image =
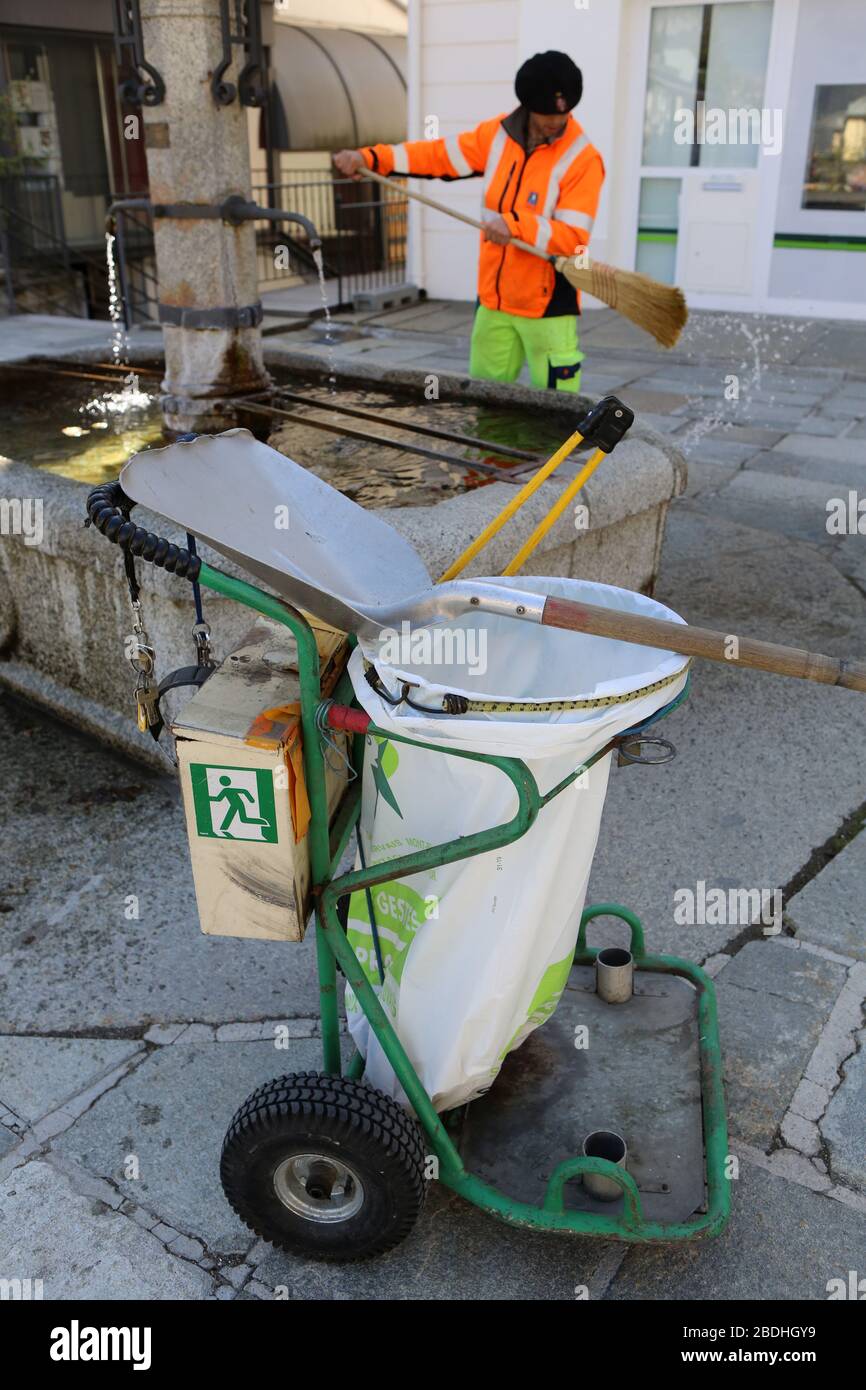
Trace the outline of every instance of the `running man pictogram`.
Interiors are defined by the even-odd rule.
[[[230,823],[236,817],[244,824],[264,826],[268,824],[267,818],[247,816],[244,799],[254,806],[255,799],[250,791],[242,787],[234,787],[230,776],[225,775],[219,777],[219,784],[223,789],[211,800],[215,803],[224,799],[227,803],[228,808],[226,815],[218,829],[217,834],[227,834]]]
[[[269,769],[198,764],[189,765],[197,832],[200,836],[230,840],[244,840],[276,843],[278,838],[273,778]]]

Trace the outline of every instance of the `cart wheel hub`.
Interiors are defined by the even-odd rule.
[[[364,1189],[359,1177],[349,1166],[328,1155],[303,1153],[293,1155],[279,1164],[274,1173],[273,1182],[276,1195],[287,1208],[296,1214],[314,1222],[331,1223],[344,1221],[355,1215],[360,1209],[364,1200]]]

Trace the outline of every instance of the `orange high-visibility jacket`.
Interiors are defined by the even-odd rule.
[[[473,130],[445,138],[366,147],[361,152],[368,167],[385,175],[407,174],[448,179],[483,177],[481,220],[500,213],[515,236],[553,255],[571,255],[588,243],[605,173],[601,156],[586,137],[580,124],[571,115],[561,136],[527,153],[526,113],[521,109],[483,122]],[[481,238],[478,284],[479,301],[487,307],[531,318],[580,312],[577,293],[550,263],[511,246],[499,246]]]

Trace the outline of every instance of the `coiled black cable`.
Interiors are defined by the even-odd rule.
[[[130,519],[130,513],[135,504],[123,491],[119,481],[95,487],[87,496],[87,525],[93,525],[112,542],[118,544],[122,550],[193,582],[197,580],[201,567],[201,559],[190,551],[136,525]]]

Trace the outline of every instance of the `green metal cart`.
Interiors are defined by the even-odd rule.
[[[586,770],[588,762],[543,796],[525,763],[513,758],[478,755],[405,739],[440,756],[467,757],[490,764],[513,784],[518,810],[509,822],[345,874],[338,871],[360,813],[361,777],[352,781],[330,825],[325,786],[326,729],[351,734],[354,765],[360,771],[365,737],[386,736],[355,703],[346,673],[327,701],[322,701],[318,648],[304,613],[258,588],[202,563],[193,553],[134,527],[128,516],[133,504],[117,483],[95,489],[88,498],[88,519],[124,550],[129,577],[133,552],[288,627],[297,645],[304,770],[311,811],[309,846],[314,891],[323,1070],[283,1076],[255,1090],[235,1114],[222,1145],[221,1176],[228,1202],[255,1232],[282,1248],[307,1257],[348,1262],[380,1254],[401,1241],[413,1227],[432,1178],[494,1216],[518,1227],[635,1242],[689,1241],[721,1232],[729,1213],[728,1147],[714,984],[698,966],[676,957],[646,954],[641,923],[630,909],[607,902],[583,911],[574,959],[575,975],[593,964],[598,952],[587,945],[587,928],[594,919],[611,915],[628,925],[637,979],[647,980],[642,1007],[649,1016],[673,981],[685,1002],[679,1023],[691,1029],[698,1086],[693,1108],[698,1117],[698,1145],[691,1153],[693,1208],[686,1217],[664,1219],[665,1183],[643,1192],[632,1174],[609,1159],[582,1155],[563,1157],[547,1172],[537,1199],[510,1195],[467,1165],[461,1112],[438,1114],[353,951],[341,923],[340,904],[351,893],[502,847],[524,835],[550,802]],[[364,1082],[364,1060],[357,1052],[343,1065],[338,999],[338,968],[349,983],[415,1113]],[[618,1201],[579,1200],[582,1178],[593,1175],[609,1179],[622,1191]],[[596,755],[592,763],[619,747],[628,761],[642,761],[635,745],[647,742],[643,725],[619,736]],[[611,1029],[630,1011],[611,1009]]]

